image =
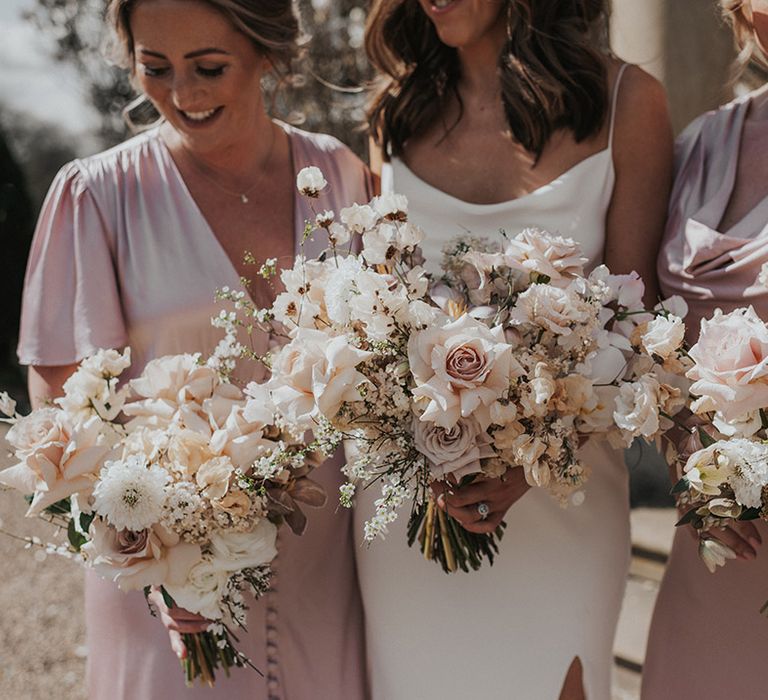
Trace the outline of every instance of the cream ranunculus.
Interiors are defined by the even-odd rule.
[[[727,421],[768,406],[768,328],[750,306],[724,315],[718,308],[711,320],[703,319],[698,341],[689,352],[696,365],[688,371],[687,376],[694,381],[690,392],[702,398],[692,406],[693,410],[718,410]]]
[[[547,284],[535,284],[519,295],[515,306],[510,313],[510,323],[514,325],[525,324],[535,324],[557,335],[566,336],[571,334],[573,325],[585,322],[589,317],[589,309],[579,296],[567,288],[563,289]]]
[[[441,480],[452,473],[458,481],[466,475],[482,472],[482,460],[492,458],[496,455],[491,445],[491,438],[475,419],[471,417],[459,419],[449,430],[430,422],[414,418],[414,443],[419,452],[427,457],[433,477]]]
[[[547,276],[555,286],[567,286],[574,277],[583,275],[583,267],[589,260],[582,255],[580,246],[572,239],[554,235],[532,228],[523,231],[508,242],[504,251],[504,263],[511,268]]]
[[[263,517],[253,529],[247,532],[216,531],[211,534],[210,541],[212,560],[214,566],[225,572],[234,572],[244,568],[254,568],[267,565],[277,556],[276,540],[277,534],[277,527],[267,519]]]
[[[38,411],[19,421],[9,432],[9,442],[22,446],[17,455],[22,461],[0,472],[0,482],[33,497],[27,516],[37,515],[53,503],[79,492],[90,493],[102,464],[112,449],[103,432],[105,424],[98,416],[93,416],[84,422],[71,426],[62,412],[50,413],[56,409],[42,409],[44,415],[36,415]]]
[[[93,568],[99,575],[116,583],[124,591],[141,590],[147,586],[167,585],[171,581],[185,581],[190,568],[202,557],[200,546],[181,541],[177,534],[167,531],[159,525],[141,532],[119,531],[97,517],[91,524],[89,531],[90,540],[81,549],[89,567]]]
[[[446,429],[450,429],[462,418],[475,417],[483,429],[491,423],[490,406],[508,390],[512,381],[522,374],[522,369],[512,356],[512,346],[507,345],[502,327],[491,329],[466,314],[458,319],[439,328],[431,328],[411,334],[408,346],[409,361],[416,384],[413,394],[416,399],[422,398],[430,400],[420,419],[424,421],[431,421]]]

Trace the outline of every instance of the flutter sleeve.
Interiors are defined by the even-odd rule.
[[[58,366],[76,363],[99,348],[122,347],[127,344],[127,333],[122,309],[114,255],[115,242],[105,213],[99,206],[78,163],[74,162],[67,165],[58,173],[44,202],[34,237],[27,266],[23,296],[18,356],[23,365]]]

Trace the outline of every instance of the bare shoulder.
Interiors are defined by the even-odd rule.
[[[660,81],[636,65],[628,65],[622,76],[620,85],[618,86],[616,122],[617,135],[622,131],[627,131],[655,129],[670,129],[668,103],[665,89]]]
[[[614,161],[618,169],[624,163],[632,162],[635,166],[639,158],[650,162],[671,163],[673,146],[673,132],[670,119],[666,92],[662,84],[647,72],[635,65],[628,65],[624,71],[618,91],[616,108],[614,134]]]

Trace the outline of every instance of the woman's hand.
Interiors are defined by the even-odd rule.
[[[524,495],[530,488],[525,480],[523,468],[508,469],[501,478],[478,477],[473,482],[462,487],[453,486],[444,482],[435,482],[432,488],[437,497],[437,504],[451,516],[460,522],[467,531],[480,534],[491,533],[500,525],[510,507]],[[487,516],[483,518],[478,508],[479,504],[486,504],[488,508]]]
[[[700,533],[691,525],[684,526],[691,536],[698,542],[701,537],[716,540],[729,547],[735,553],[737,557],[746,561],[754,560],[757,556],[759,548],[762,544],[762,538],[754,523],[747,521],[728,520],[728,526],[722,529],[716,528]],[[682,421],[687,429],[676,427],[669,431],[668,436],[678,447],[678,464],[684,464],[692,454],[703,448],[698,432],[699,429],[706,430],[706,423],[694,415],[683,416]],[[681,474],[677,472],[676,465],[670,465],[670,473],[673,484],[680,478]],[[694,506],[688,505],[678,505],[677,511],[681,517]]]
[[[710,529],[703,536],[708,539],[717,540],[726,545],[735,553],[737,557],[746,561],[751,561],[755,559],[762,543],[762,538],[753,522],[730,520],[728,526],[722,529]]]
[[[172,648],[179,659],[184,659],[188,655],[182,639],[182,634],[193,634],[206,631],[211,621],[199,615],[178,607],[169,608],[166,604],[162,594],[159,589],[153,587],[147,599],[154,605],[158,612],[161,620],[168,632]]]

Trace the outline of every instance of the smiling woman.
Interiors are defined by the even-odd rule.
[[[35,405],[58,394],[79,360],[100,348],[131,346],[133,377],[153,358],[183,352],[210,354],[220,339],[209,318],[220,310],[213,301],[216,288],[238,288],[245,277],[249,295],[260,306],[271,306],[275,291],[262,279],[249,279],[255,268],[243,262],[244,251],[292,262],[311,209],[294,187],[296,171],[313,164],[325,171],[330,186],[317,204],[328,210],[370,198],[370,178],[363,164],[343,145],[331,137],[303,132],[269,118],[260,86],[265,73],[286,71],[298,50],[300,29],[291,0],[112,0],[110,15],[119,38],[126,69],[163,118],[157,126],[110,150],[65,166],[54,182],[39,220],[27,270],[19,349],[20,362],[29,365],[30,394]],[[329,505],[311,512],[304,536],[281,535],[273,590],[252,606],[241,648],[266,677],[245,670],[217,680],[215,689],[185,689],[163,625],[148,615],[142,594],[122,594],[113,583],[88,576],[86,583],[89,697],[99,700],[145,700],[149,698],[270,699],[297,700],[326,697],[360,700],[365,697],[362,612],[354,567],[350,516]],[[167,610],[160,601],[161,616],[176,644],[179,634],[208,624],[178,609]],[[317,476],[328,494],[336,493],[343,478],[331,464]],[[255,351],[266,352],[269,339],[257,336]],[[317,254],[325,242],[309,242],[306,254]]]

